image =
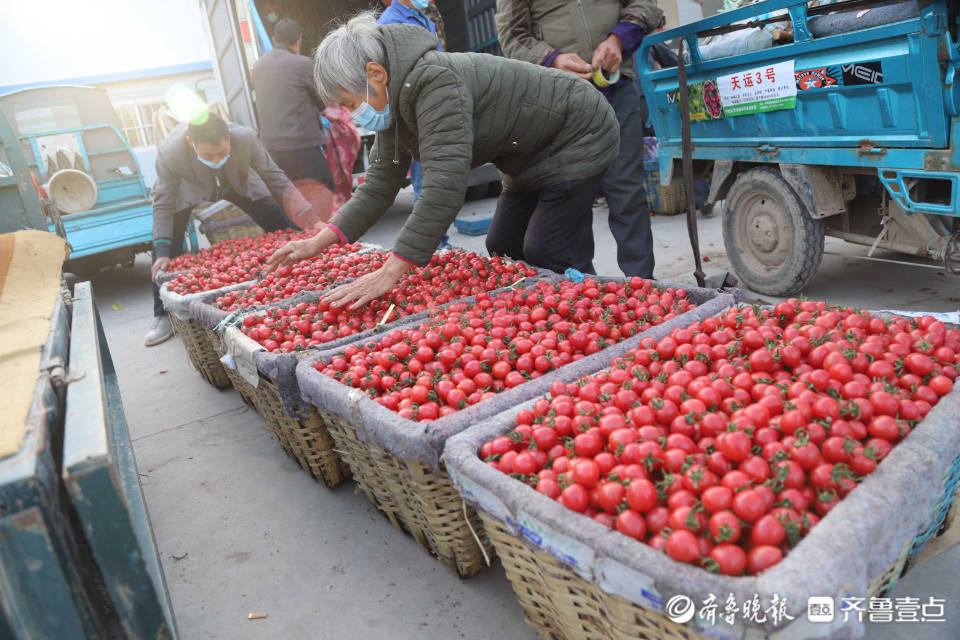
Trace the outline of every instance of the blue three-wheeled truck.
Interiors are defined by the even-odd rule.
[[[661,181],[666,184],[678,179],[683,152],[678,68],[652,69],[647,50],[654,45],[682,38],[687,51],[686,78],[691,133],[689,141],[695,176],[710,178],[709,202],[724,200],[723,235],[729,260],[743,282],[753,291],[774,295],[799,293],[819,269],[826,234],[869,247],[870,254],[879,249],[909,254],[940,262],[955,276],[960,270],[960,96],[957,3],[940,0],[807,2],[803,0],[769,0],[646,37],[636,58],[660,148]],[[722,38],[751,28],[768,47],[709,60],[707,38]],[[777,31],[764,41],[762,30]]]
[[[0,96],[0,233],[29,229],[49,230],[65,238],[69,245],[69,259],[64,269],[83,276],[90,276],[102,267],[132,263],[137,253],[150,250],[152,239],[152,200],[135,155],[121,132],[119,120],[105,89],[91,87],[63,85],[20,90]],[[196,234],[191,224],[187,239],[191,248],[197,248]]]

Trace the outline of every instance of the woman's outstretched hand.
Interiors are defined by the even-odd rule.
[[[277,268],[288,266],[317,255],[336,242],[337,238],[334,232],[328,229],[323,229],[317,235],[304,239],[291,241],[276,250],[270,257],[265,266],[265,270],[269,272]]]
[[[393,288],[402,275],[414,265],[393,254],[387,260],[381,268],[358,278],[352,282],[336,287],[322,299],[333,307],[340,307],[349,305],[349,309],[354,310],[359,308],[371,301],[379,298],[385,293]]]

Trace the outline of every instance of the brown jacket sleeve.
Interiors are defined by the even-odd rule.
[[[500,45],[506,57],[541,65],[556,49],[536,37],[534,33],[531,11],[531,4],[533,0],[497,0],[496,23]]]

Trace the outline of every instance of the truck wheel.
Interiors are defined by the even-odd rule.
[[[723,214],[723,235],[727,254],[736,272],[750,289],[767,295],[791,295],[802,290],[815,273],[822,259],[824,244],[824,226],[822,220],[813,219],[789,185],[776,170],[765,168],[754,168],[738,177],[731,189],[725,203]]]

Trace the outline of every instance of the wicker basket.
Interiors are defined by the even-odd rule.
[[[614,580],[613,594],[583,576],[595,576],[598,581],[608,572],[594,564],[594,556],[631,565],[627,568],[653,577],[671,589],[668,568],[644,557],[642,568],[623,559],[627,557],[639,558],[633,547],[638,544],[614,532],[601,536],[588,528],[596,526],[550,500],[484,464],[477,455],[481,443],[510,431],[520,408],[531,408],[534,401],[526,402],[450,439],[443,456],[454,482],[468,504],[475,505],[496,553],[500,557],[528,622],[542,638],[578,640],[596,639],[699,640],[717,636],[698,627],[671,622],[648,601],[646,608],[621,596],[626,582]],[[943,526],[958,509],[957,491],[960,455],[950,465],[936,467],[943,475],[936,494],[931,497],[929,513],[922,510],[901,525],[913,527],[913,535],[904,529],[906,537],[894,561],[865,584],[867,597],[887,597],[927,542],[943,530]],[[960,407],[960,389],[953,390],[936,408],[935,428],[931,426],[912,447],[930,447],[930,428],[946,433],[953,426],[946,417]],[[878,504],[876,495],[852,493],[848,500],[858,501],[861,509]],[[750,638],[780,637],[756,629],[747,633]],[[895,464],[909,464],[921,454],[916,449]],[[630,593],[639,593],[643,583],[631,585]],[[821,527],[839,515],[839,511],[830,513]],[[788,631],[780,628],[776,633],[793,638]],[[832,569],[828,564],[818,570],[828,572]],[[821,546],[812,553],[823,554]],[[617,536],[615,543],[607,535]],[[804,553],[799,546],[795,553]]]
[[[194,320],[183,320],[171,313],[168,315],[175,333],[179,336],[185,348],[189,360],[204,379],[216,388],[225,388],[230,386],[231,382],[220,360],[219,354],[213,349],[205,328]]]
[[[340,459],[334,448],[334,442],[320,417],[311,406],[306,420],[296,420],[286,413],[279,390],[273,381],[261,374],[256,388],[234,369],[224,366],[224,371],[242,399],[264,419],[283,451],[307,473],[329,488],[337,487],[349,474],[349,469]],[[207,339],[216,351],[221,354],[225,352],[220,336],[214,330],[205,328]]]
[[[368,433],[373,426],[392,433],[412,428],[417,424],[405,420],[363,395],[353,409],[349,409],[351,389],[313,369],[311,358],[302,361],[296,370],[304,400],[315,406],[334,439],[339,453],[350,468],[355,481],[370,500],[396,527],[409,533],[428,551],[461,576],[469,576],[481,570],[490,554],[491,546],[475,513],[460,497],[444,468],[438,466],[436,452],[432,461],[414,456],[427,456],[426,450],[435,451],[450,434],[496,414],[507,406],[525,401],[546,391],[554,380],[573,382],[585,368],[595,371],[606,366],[618,354],[649,335],[669,331],[669,327],[664,324],[553,371],[542,377],[501,393],[497,397],[431,423],[431,434],[412,435],[423,447],[416,453],[390,451]],[[721,295],[715,291],[687,288],[699,307],[670,321],[685,326],[702,316],[711,315],[735,303],[736,295]],[[358,428],[368,431],[361,437]],[[314,389],[307,391],[308,380]]]
[[[195,214],[200,223],[200,230],[207,238],[211,244],[230,239],[249,236],[256,237],[264,235],[264,230],[240,208],[227,200],[221,200]]]
[[[346,419],[328,412],[319,411],[337,446],[337,450],[352,471],[354,480],[375,507],[382,512],[395,527],[412,535],[424,549],[435,556],[450,569],[462,577],[474,575],[487,565],[493,549],[484,533],[482,524],[474,510],[464,504],[445,471],[438,471],[422,463],[404,460],[386,451],[363,442]]]
[[[481,511],[480,516],[524,612],[525,620],[541,638],[560,640],[707,640],[708,636],[699,634],[689,627],[676,623],[659,613],[641,607],[621,597],[604,592],[595,584],[577,575],[574,570],[548,553],[538,550],[514,534],[500,521]],[[876,597],[887,593],[896,583],[904,566],[911,544],[909,540],[897,561],[886,571],[870,583],[869,596]]]
[[[329,488],[335,487],[351,475],[350,468],[340,460],[340,456],[334,449],[334,443],[322,420],[313,407],[307,407],[308,415],[304,420],[293,419],[284,409],[282,395],[276,383],[260,368],[258,384],[256,388],[236,371],[225,367],[227,375],[241,396],[268,424],[284,451],[309,474]],[[273,357],[303,359],[317,353],[364,341],[375,335],[392,330],[396,326],[415,322],[428,318],[430,311],[424,311],[298,353],[269,355]],[[263,313],[264,308],[285,307],[305,301],[313,301],[323,295],[325,291],[310,291],[269,305],[248,309],[247,313]],[[222,356],[227,350],[217,329],[206,328],[206,336],[213,350]],[[191,308],[195,314],[200,307],[212,304],[214,294],[201,297]],[[367,245],[362,252],[378,250],[377,245]],[[535,281],[549,272],[543,272],[530,280]],[[233,323],[242,322],[242,316],[238,316]],[[250,340],[249,347],[258,347]],[[448,306],[456,301],[440,306]]]
[[[651,212],[660,215],[677,215],[686,212],[686,198],[683,181],[675,180],[668,185],[660,185],[660,177],[659,164],[655,162],[647,162],[645,166],[644,176],[647,199]]]

